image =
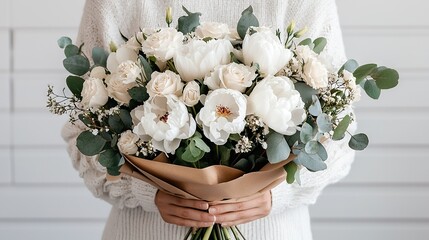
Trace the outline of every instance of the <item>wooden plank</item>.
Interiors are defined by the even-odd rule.
[[[429,208],[426,207],[429,200],[429,185],[422,186],[412,185],[383,185],[379,186],[363,185],[335,185],[325,189],[323,193],[319,198],[317,203],[311,207],[311,212],[313,219],[322,220],[337,219],[353,219],[370,220],[377,219],[381,220],[388,219],[392,220],[394,219],[405,220],[410,219],[422,221],[429,221]]]
[[[5,72],[9,71],[10,67],[10,47],[11,49],[10,42],[10,33],[8,29],[0,29],[0,72]],[[1,18],[0,21],[1,23]],[[1,16],[1,12],[0,14]]]
[[[31,186],[16,186],[10,186],[0,187],[0,193],[2,204],[0,204],[0,219],[4,220],[31,219],[53,219],[57,220],[64,219],[74,219],[91,220],[106,219],[110,210],[110,205],[103,201],[94,197],[85,187],[72,185],[45,186],[41,185]]]
[[[0,148],[0,183],[7,183],[5,184],[11,183],[11,152],[9,148]]]

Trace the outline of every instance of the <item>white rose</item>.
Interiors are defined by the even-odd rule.
[[[119,139],[117,145],[121,153],[125,154],[130,155],[137,153],[138,149],[137,145],[135,144],[139,141],[139,137],[131,131],[129,129],[121,134]]]
[[[311,49],[310,48],[309,46],[305,45],[298,45],[295,50],[296,58],[300,61],[306,62],[307,61],[309,57],[316,57],[316,53]]]
[[[197,122],[203,126],[204,135],[211,141],[216,144],[219,145],[225,144],[230,134],[237,133],[241,133],[244,129],[245,125],[246,107],[246,100],[245,96],[236,90],[228,89],[222,89],[222,88],[213,91],[207,95],[204,106],[197,115]]]
[[[263,122],[276,132],[286,135],[293,135],[296,131],[298,126],[305,120],[306,116],[304,108],[304,104],[300,96],[299,92],[295,90],[293,82],[288,78],[283,76],[279,77],[268,76],[257,84],[248,98],[248,114],[253,114],[261,118]]]
[[[199,38],[203,39],[208,37],[216,39],[223,39],[229,35],[230,31],[228,25],[223,23],[213,22],[203,22],[195,29],[195,33]]]
[[[181,99],[187,106],[191,107],[197,104],[199,101],[201,97],[200,94],[200,88],[199,84],[195,81],[191,81],[186,84],[183,90],[183,93]]]
[[[194,80],[202,80],[206,74],[213,70],[216,66],[230,63],[230,53],[233,48],[231,44],[228,40],[211,40],[207,42],[200,40],[193,40],[181,47],[176,54],[174,58],[175,67],[184,81],[187,82]]]
[[[168,95],[173,94],[177,96],[180,96],[184,85],[181,80],[179,75],[169,70],[166,71],[161,73],[159,72],[153,72],[151,76],[151,80],[148,82],[147,87],[148,94],[152,97],[156,96],[157,95]]]
[[[158,60],[162,62],[166,62],[172,58],[177,50],[182,44],[183,38],[183,34],[175,29],[173,28],[161,28],[159,31],[154,33],[147,37],[147,38],[142,44],[142,50],[145,54],[149,56],[154,56]]]
[[[123,82],[125,84],[136,82],[136,80],[140,78],[142,72],[141,69],[137,63],[129,60],[123,62],[118,66],[117,71],[118,76]]]
[[[106,104],[108,100],[108,93],[104,84],[102,80],[98,78],[90,77],[89,78],[85,80],[83,84],[83,88],[81,93],[82,97],[82,101],[81,102],[86,109],[93,108],[97,109]]]
[[[90,73],[90,77],[98,78],[101,79],[105,79],[106,77],[106,72],[104,67],[98,66],[94,68],[93,68]]]
[[[143,32],[138,32],[125,43],[127,47],[135,51],[139,51],[141,48],[141,44],[143,43],[144,39]]]
[[[151,140],[154,148],[162,152],[174,154],[176,150],[179,146],[182,139],[186,139],[190,137],[195,133],[196,128],[196,124],[191,114],[188,113],[186,106],[173,95],[168,96],[159,96],[152,98],[144,103],[144,109],[139,123],[134,127],[133,132],[139,136],[143,141]]]
[[[328,72],[326,68],[317,58],[313,57],[309,57],[305,63],[304,63],[302,76],[305,83],[315,89],[317,89],[324,88],[328,86]]]
[[[112,73],[116,73],[118,70],[119,65],[124,62],[129,61],[136,62],[138,56],[137,51],[127,47],[126,45],[123,45],[119,48],[118,48],[116,52],[113,52],[109,54],[107,61],[107,69]]]
[[[131,100],[131,96],[129,95],[128,90],[138,85],[137,84],[136,82],[126,83],[124,83],[123,79],[117,74],[109,74],[106,79],[107,89],[108,95],[113,98],[118,102],[121,104],[128,105],[130,100]]]
[[[243,93],[246,89],[252,85],[253,81],[257,76],[257,75],[253,69],[247,66],[240,64],[235,63],[231,63],[227,65],[216,66],[212,73],[205,78],[204,82],[210,89],[214,90],[220,88],[224,88],[233,89],[239,91]]]
[[[259,32],[253,33],[252,35],[248,34],[245,37],[243,41],[243,55],[245,64],[249,66],[252,64],[258,64],[260,68],[260,72],[262,76],[274,75],[282,69],[288,63],[292,56],[291,50],[285,48],[285,46],[281,43],[279,39],[271,30],[263,29],[258,28]]]

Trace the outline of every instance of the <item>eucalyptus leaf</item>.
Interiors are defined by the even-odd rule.
[[[298,169],[298,165],[294,162],[292,162],[294,161],[290,162],[283,167],[287,174],[286,175],[286,181],[288,184],[292,184],[295,180],[295,175]]]
[[[302,125],[302,127],[300,133],[300,139],[304,144],[308,142],[313,139],[313,127],[311,127],[311,125],[306,122]]]
[[[68,37],[64,36],[59,39],[57,41],[58,46],[63,49],[64,48],[69,45],[72,44],[72,40]]]
[[[337,127],[334,129],[334,133],[332,137],[333,140],[339,140],[343,139],[348,128],[352,120],[350,116],[351,115],[346,115],[339,123]]]
[[[94,47],[92,50],[92,57],[95,65],[102,66],[102,67],[106,67],[107,63],[107,59],[109,55],[108,51],[107,53],[103,48],[98,47]]]
[[[197,156],[194,156],[191,151],[189,147],[187,147],[183,154],[181,156],[182,160],[189,163],[194,163],[200,160],[204,156],[204,152],[202,151],[199,152],[201,153]]]
[[[107,168],[110,167],[114,167],[118,166],[120,161],[122,157],[120,153],[119,152],[112,149],[108,149],[102,152],[101,152],[98,160],[101,165]]]
[[[313,96],[317,94],[317,90],[314,89],[305,83],[303,82],[296,82],[295,85],[295,89],[299,92],[302,99],[306,106],[307,107],[311,105],[312,104]]]
[[[381,89],[378,87],[375,80],[367,80],[364,85],[364,89],[368,96],[374,99],[378,99],[379,98],[381,93]]]
[[[229,160],[230,162],[231,152],[232,150],[229,148],[223,145],[219,146],[220,159],[220,163],[223,165],[230,165]]]
[[[194,143],[195,141],[195,146],[201,150],[205,152],[210,152],[210,148],[201,138],[195,137],[193,139]]]
[[[83,84],[85,80],[83,78],[75,76],[68,76],[66,79],[66,83],[69,89],[72,93],[75,96],[80,99],[81,97],[81,93],[83,88]]]
[[[290,153],[290,148],[283,135],[273,131],[267,137],[267,149],[266,149],[268,161],[272,164],[280,162],[287,159],[289,157]]]
[[[305,145],[305,152],[307,152],[309,154],[317,154],[319,150],[319,146],[317,141],[312,141],[314,140],[307,142]]]
[[[250,6],[242,12],[242,15],[238,22],[237,27],[237,31],[241,39],[244,39],[249,28],[252,27],[259,27],[259,22],[257,18],[253,13],[253,9],[252,6]]]
[[[342,73],[344,69],[345,70],[346,70],[352,73],[359,67],[359,65],[356,60],[352,59],[349,59],[349,60],[345,62],[341,68],[339,69],[338,74]]]
[[[120,171],[119,171],[121,167],[119,166],[112,166],[114,167],[109,167],[106,169],[108,174],[112,176],[118,176],[120,175]]]
[[[331,120],[330,116],[324,113],[322,113],[317,117],[316,122],[318,127],[318,131],[322,133],[330,132],[331,131],[333,126]]]
[[[81,153],[87,156],[93,156],[99,154],[103,149],[106,143],[106,140],[102,137],[98,135],[94,135],[88,130],[84,131],[77,137],[76,144],[77,147]]]
[[[320,159],[317,155],[311,155],[303,151],[301,151],[296,160],[296,162],[302,165],[308,169],[309,170],[315,172],[323,170],[325,170],[327,167],[326,163]]]
[[[364,64],[366,65],[359,66],[353,73],[353,75],[356,79],[356,84],[360,84],[360,82],[364,80],[364,79],[372,74],[377,67],[377,64]]]
[[[80,53],[80,49],[76,45],[71,44],[67,45],[64,49],[64,53],[66,57],[70,57],[72,56],[79,55]]]
[[[125,126],[121,119],[119,115],[113,114],[115,115],[110,115],[108,119],[109,128],[113,130],[115,132],[119,134],[124,130]]]
[[[139,87],[134,87],[128,90],[129,95],[130,93],[131,98],[140,103],[142,103],[148,99],[149,99],[149,95],[147,92],[147,91],[146,87],[141,86]]]
[[[140,62],[143,67],[144,73],[144,74],[146,81],[147,82],[151,80],[151,76],[153,72],[153,70],[150,63],[142,56],[139,56]]]
[[[196,141],[190,141],[190,143],[188,147],[191,153],[194,158],[198,157],[201,153],[201,150],[200,149],[196,147],[195,142]]]
[[[240,170],[244,172],[250,172],[254,167],[254,162],[249,159],[243,158],[236,162],[233,167]]]
[[[319,156],[322,161],[326,161],[328,158],[328,154],[324,146],[319,142],[318,143],[318,147],[319,145],[317,155]]]
[[[322,112],[322,110],[320,102],[317,96],[315,95],[313,95],[312,98],[312,103],[308,109],[310,114],[314,116],[319,116]]]
[[[63,64],[66,70],[73,74],[80,76],[81,76],[88,72],[90,68],[90,64],[88,59],[85,57],[81,55],[73,55],[75,56],[67,57],[67,58],[63,60]]]
[[[187,34],[194,31],[196,27],[200,25],[200,19],[201,13],[193,13],[188,10],[183,6],[182,5],[182,9],[186,12],[188,16],[181,16],[178,20],[178,31],[182,32],[183,34]]]
[[[307,38],[303,40],[297,45],[310,46],[310,48],[312,44],[313,46],[313,43],[311,39],[309,38]]]
[[[132,122],[132,118],[129,111],[125,109],[120,109],[120,113],[119,115],[121,120],[127,129],[131,129],[133,124]]]
[[[353,135],[349,141],[349,147],[355,150],[363,150],[368,146],[369,142],[369,140],[366,134],[362,133],[358,133],[360,134]]]
[[[318,38],[313,41],[314,45],[313,51],[318,54],[319,54],[323,51],[327,44],[327,39],[323,37],[320,37]]]
[[[242,137],[238,134],[230,134],[229,139],[234,140],[232,141],[237,141],[238,142],[241,138]]]
[[[371,76],[376,82],[378,88],[383,89],[390,89],[395,87],[398,85],[399,75],[397,71],[393,69],[384,67],[379,67]]]

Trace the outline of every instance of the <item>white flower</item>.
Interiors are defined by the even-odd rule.
[[[300,61],[305,62],[307,61],[309,57],[316,57],[316,53],[311,49],[310,48],[309,46],[305,45],[298,45],[295,49],[296,58]]]
[[[173,57],[177,50],[182,44],[183,38],[183,34],[180,32],[173,28],[161,28],[160,30],[148,36],[146,40],[142,44],[142,50],[145,54],[149,56],[154,56],[158,60],[162,62],[166,62]]]
[[[142,105],[140,105],[138,106],[132,110],[131,110],[130,114],[132,118],[133,126],[136,126],[140,121],[140,120],[144,115],[144,106]]]
[[[119,65],[124,62],[129,61],[136,62],[138,56],[137,51],[127,47],[126,45],[123,45],[119,48],[118,48],[116,52],[113,52],[109,54],[107,61],[107,69],[112,73],[116,73],[118,70]]]
[[[90,77],[98,78],[101,79],[105,79],[106,77],[106,72],[104,68],[105,67],[98,66],[94,68],[93,68],[90,73]]]
[[[123,62],[118,66],[117,71],[118,76],[122,81],[125,84],[136,82],[137,79],[140,78],[141,73],[141,69],[135,62],[128,60],[124,62]]]
[[[228,25],[223,23],[213,22],[203,22],[195,29],[195,33],[199,38],[203,39],[208,37],[216,39],[223,39],[229,35],[230,31]]]
[[[121,134],[119,139],[117,145],[121,153],[125,154],[130,155],[137,153],[138,149],[137,144],[135,144],[139,141],[139,137],[131,131],[129,129]]]
[[[243,132],[245,126],[246,106],[246,99],[243,94],[235,90],[221,88],[213,91],[207,95],[204,106],[197,115],[197,122],[203,126],[204,135],[217,145],[225,144],[230,134]]]
[[[239,91],[243,93],[246,89],[252,85],[253,81],[257,76],[257,75],[253,69],[245,65],[235,63],[231,63],[227,65],[216,66],[212,73],[205,78],[204,82],[210,89],[214,90],[220,88],[224,88],[233,89]]]
[[[260,68],[260,72],[262,76],[274,75],[278,72],[288,63],[292,56],[291,50],[285,48],[285,47],[280,41],[278,37],[271,31],[266,29],[258,28],[259,32],[253,33],[252,35],[248,34],[245,37],[243,41],[243,55],[245,64],[249,66],[252,64],[258,64]]]
[[[125,43],[127,47],[134,50],[135,51],[139,51],[141,48],[141,44],[143,43],[144,39],[143,32],[138,32]]]
[[[131,96],[129,95],[128,90],[132,88],[137,86],[137,83],[135,82],[128,83],[124,83],[123,79],[117,73],[115,74],[111,74],[107,76],[106,80],[108,95],[113,98],[118,102],[121,104],[128,105],[129,101],[131,100]]]
[[[304,63],[302,76],[305,83],[315,89],[317,89],[324,88],[328,86],[328,72],[325,66],[315,57],[309,57],[305,63]]]
[[[265,124],[267,124],[270,128],[279,133],[286,135],[292,135],[297,131],[297,126],[305,120],[306,116],[304,108],[304,104],[300,96],[299,92],[295,90],[293,82],[288,77],[278,77],[268,76],[257,84],[248,98],[248,114],[253,114],[261,118]]]
[[[187,106],[191,107],[197,104],[199,101],[201,97],[200,94],[200,88],[199,84],[195,81],[191,81],[186,84],[183,90],[183,94],[181,98],[181,99]]]
[[[346,70],[343,70],[342,74],[343,76],[343,78],[347,86],[350,90],[352,94],[352,96],[353,102],[357,102],[360,101],[361,97],[361,89],[356,84],[356,79],[352,73]]]
[[[159,72],[153,72],[151,76],[151,80],[148,82],[147,87],[148,94],[152,97],[156,96],[157,95],[168,95],[172,94],[178,96],[180,96],[184,85],[181,81],[180,76],[173,72],[169,70],[166,71],[161,73]]]
[[[90,77],[89,78],[85,80],[83,84],[83,88],[81,93],[82,97],[82,101],[81,102],[86,109],[93,108],[97,109],[106,104],[108,100],[108,93],[104,84],[102,80],[98,78]]]
[[[231,44],[228,40],[211,40],[207,42],[200,40],[193,40],[182,46],[176,54],[174,58],[174,62],[177,70],[184,81],[187,82],[194,80],[202,80],[206,74],[213,70],[216,66],[230,63],[230,53],[233,48]]]
[[[139,136],[143,141],[147,141],[151,140],[154,148],[162,152],[174,154],[175,151],[179,146],[182,139],[186,139],[192,136],[196,129],[196,124],[191,114],[189,114],[185,105],[174,96],[170,95],[171,96],[159,96],[152,98],[144,103],[143,108],[143,113],[140,112],[141,116],[139,123],[134,127],[133,132]]]

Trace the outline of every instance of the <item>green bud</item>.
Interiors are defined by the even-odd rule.
[[[292,20],[288,27],[287,28],[287,32],[289,35],[293,33],[295,26],[295,21]]]
[[[300,30],[294,34],[294,37],[299,38],[303,36],[308,30],[308,28],[306,27]]]
[[[112,52],[116,52],[117,50],[117,46],[112,40],[109,45],[110,51]]]
[[[170,7],[169,6],[166,10],[166,22],[169,27],[172,22],[173,21],[172,16],[172,8]]]

